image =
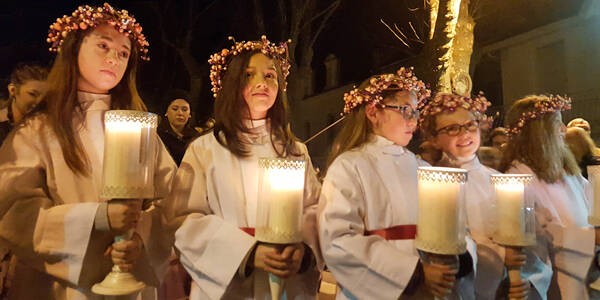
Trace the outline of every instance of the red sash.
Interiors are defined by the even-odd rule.
[[[254,237],[255,235],[255,228],[247,227],[241,227],[240,229],[246,233]]]
[[[369,236],[370,235],[377,235],[382,237],[387,240],[396,240],[415,239],[416,232],[417,226],[413,224],[409,225],[401,225],[395,226],[388,228],[369,231],[365,231],[365,235]]]

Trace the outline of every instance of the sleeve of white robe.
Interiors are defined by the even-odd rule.
[[[400,297],[410,280],[419,260],[415,254],[401,252],[389,242],[378,236],[364,236],[365,226],[363,220],[365,206],[361,180],[350,162],[338,157],[330,167],[324,182],[319,203],[320,208],[319,223],[319,236],[323,255],[326,263],[338,282],[358,299],[388,299]],[[378,184],[373,182],[364,184]]]
[[[136,230],[142,239],[144,246],[145,253],[138,261],[135,266],[135,274],[138,279],[147,278],[146,282],[150,282],[157,285],[165,274],[167,269],[171,252],[173,240],[167,226],[167,221],[165,213],[165,199],[169,194],[172,182],[176,169],[175,163],[158,136],[156,136],[157,141],[156,145],[155,168],[154,177],[155,199],[152,199],[152,205],[145,211],[143,211]],[[149,271],[157,276],[148,276]]]
[[[202,162],[207,158],[208,150],[193,143],[188,149],[177,172],[170,199],[173,211],[169,213],[171,226],[176,229],[175,236],[175,245],[180,253],[180,260],[204,295],[209,295],[209,299],[217,299],[221,298],[245,257],[253,247],[255,243],[255,239],[232,224],[226,222],[220,217],[212,214],[207,197],[207,178],[206,169]]]
[[[46,179],[46,169],[51,167],[41,154],[45,145],[40,144],[30,137],[36,136],[30,127],[25,127],[18,130],[7,139],[0,150],[0,242],[5,244],[18,254],[22,262],[51,275],[75,285],[79,285],[84,259],[92,235],[95,215],[99,205],[96,195],[90,195],[90,199],[78,199],[82,203],[64,204],[58,203],[49,197],[50,191]]]

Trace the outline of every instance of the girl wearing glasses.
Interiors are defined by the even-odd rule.
[[[429,97],[430,93],[425,84],[414,76],[412,69],[402,68],[395,73],[373,76],[356,88],[344,95],[345,124],[336,139],[329,161],[329,167],[325,176],[320,199],[319,234],[322,250],[326,263],[341,287],[338,293],[338,299],[425,299],[434,296],[443,297],[450,294],[458,270],[446,265],[420,263],[418,253],[414,245],[417,211],[417,166],[426,164],[405,148],[416,130],[418,116],[417,101]]]
[[[597,269],[596,263],[593,264],[595,245],[600,241],[598,231],[588,224],[587,199],[586,190],[589,184],[582,176],[575,160],[565,144],[564,139],[566,128],[562,121],[560,111],[570,109],[571,99],[558,96],[534,95],[517,100],[508,111],[506,118],[511,138],[507,144],[501,169],[509,173],[535,174],[530,189],[535,198],[536,223],[539,228],[537,233],[538,243],[534,250],[543,260],[552,265],[554,274],[548,295],[548,299],[590,299],[586,284],[591,264]]]
[[[493,192],[493,188],[490,182],[490,175],[500,173],[481,164],[476,155],[481,140],[480,123],[486,121],[484,113],[490,104],[481,93],[474,97],[465,97],[453,94],[439,93],[429,101],[421,103],[419,108],[421,112],[420,125],[426,139],[443,152],[442,159],[436,164],[441,166],[462,168],[468,170],[468,180],[465,186],[466,193],[467,223],[471,236],[477,244],[477,273],[474,283],[476,299],[496,299],[496,294],[504,277],[504,266],[522,266],[526,264],[530,264],[524,268],[524,280],[519,284],[513,284],[508,288],[509,299],[524,299],[529,295],[529,299],[545,298],[552,273],[549,267],[542,263],[536,256],[530,255],[497,245],[489,238],[490,234],[489,223],[485,221],[490,213],[486,210],[491,204]],[[536,292],[529,292],[529,281],[533,286]],[[532,267],[539,271],[528,272]],[[499,293],[507,294],[503,288]]]

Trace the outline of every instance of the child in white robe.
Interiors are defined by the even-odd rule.
[[[48,91],[37,110],[17,125],[0,149],[0,243],[10,248],[17,257],[14,281],[8,293],[8,299],[100,299],[104,297],[91,293],[91,286],[104,278],[115,264],[125,271],[130,271],[149,287],[142,294],[149,299],[155,299],[153,287],[157,286],[169,254],[168,233],[162,225],[163,212],[158,200],[147,210],[141,211],[141,200],[100,199],[103,164],[104,134],[103,114],[110,109],[146,110],[134,83],[138,58],[147,58],[147,44],[140,25],[127,13],[105,4],[99,7],[80,6],[73,14],[59,19],[51,27],[48,39],[52,50],[59,52],[48,77]],[[156,199],[167,196],[176,166],[156,134],[156,148],[151,150],[156,166],[153,182]],[[138,228],[132,239],[112,244],[115,237],[132,228]]]
[[[511,138],[505,148],[502,169],[507,173],[534,174],[534,180],[529,191],[535,198],[536,222],[540,229],[537,235],[538,243],[535,249],[537,255],[547,264],[551,265],[555,273],[548,294],[548,299],[589,299],[587,284],[590,269],[595,256],[595,246],[598,242],[594,228],[588,224],[588,198],[586,191],[589,183],[582,176],[575,160],[564,142],[565,126],[562,121],[560,111],[570,108],[570,99],[557,96],[533,95],[515,101],[507,113],[506,120]]]
[[[454,94],[438,93],[430,101],[424,102],[420,105],[421,115],[421,129],[428,141],[443,152],[442,159],[435,165],[466,169],[468,173],[468,179],[465,185],[466,209],[467,224],[471,237],[477,242],[477,271],[474,282],[475,292],[477,299],[495,299],[501,282],[505,277],[506,271],[505,264],[514,267],[521,267],[526,265],[526,254],[520,251],[509,249],[496,244],[492,241],[492,228],[490,220],[494,220],[493,213],[490,209],[492,205],[493,188],[489,176],[500,172],[482,165],[476,155],[481,141],[481,123],[486,122],[485,111],[490,104],[482,94],[471,97],[465,97]],[[551,268],[543,263],[535,255],[530,254],[525,269],[522,282],[513,284],[509,290],[508,295],[509,299],[521,299],[529,296],[529,299],[545,298],[552,274]],[[535,289],[534,293],[529,293],[529,281]],[[506,290],[499,293],[506,294]]]
[[[426,164],[405,148],[416,129],[418,116],[417,101],[429,97],[430,91],[414,75],[412,69],[402,68],[395,73],[373,76],[344,96],[346,120],[343,128],[334,143],[320,198],[319,233],[323,255],[327,264],[340,286],[337,299],[426,299],[434,296],[443,297],[451,294],[459,270],[452,266],[422,262],[414,245],[417,217],[417,167]]]
[[[171,221],[176,229],[175,245],[180,254],[180,260],[193,279],[190,299],[272,299],[268,281],[269,272],[285,279],[285,293],[288,299],[315,299],[319,275],[317,266],[321,262],[317,240],[316,223],[316,206],[320,185],[313,170],[306,147],[295,139],[289,128],[288,112],[285,88],[289,67],[287,56],[287,45],[270,43],[264,36],[260,41],[238,42],[230,49],[224,49],[211,56],[211,78],[215,95],[215,130],[193,141],[185,154],[176,176],[170,201],[173,206]],[[303,222],[303,242],[286,245],[281,249],[276,249],[254,238],[254,230],[256,223],[258,192],[258,160],[263,157],[274,158],[278,157],[302,159],[307,160],[307,173],[305,182]]]

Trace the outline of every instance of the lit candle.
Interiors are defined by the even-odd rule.
[[[500,244],[512,246],[525,246],[531,244],[535,234],[533,231],[534,214],[533,216],[533,204],[526,201],[525,194],[525,187],[532,179],[532,175],[514,174],[492,174],[491,180],[495,190],[495,209],[497,222],[494,239]],[[527,226],[528,222],[531,225]]]
[[[302,223],[304,186],[305,170],[305,161],[280,159],[260,159],[258,168],[262,169],[262,176],[259,176],[259,201],[257,205],[257,218],[256,235],[257,239],[263,241],[271,243],[284,244],[297,243],[302,241]]]
[[[460,254],[466,252],[466,243],[464,239],[465,231],[465,227],[462,216],[463,212],[462,205],[462,185],[466,180],[466,171],[461,169],[428,167],[420,167],[418,171],[419,176],[418,187],[419,209],[417,228],[416,247],[427,252],[441,254]]]
[[[101,190],[101,198],[153,198],[153,182],[154,172],[152,151],[155,147],[153,134],[156,130],[157,116],[150,113],[138,111],[106,111],[105,116],[105,139],[103,173],[103,186]]]
[[[592,226],[600,226],[600,165],[591,165],[587,167],[588,177],[592,186],[593,196],[590,200],[591,200],[588,221]]]

